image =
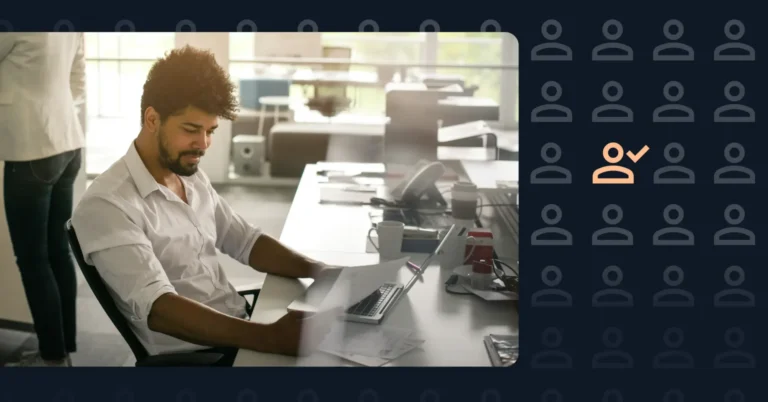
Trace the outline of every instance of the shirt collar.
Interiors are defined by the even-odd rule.
[[[142,198],[146,198],[151,193],[157,190],[160,190],[159,184],[157,183],[144,164],[135,147],[134,141],[132,141],[124,158],[128,171],[137,187],[138,190]]]

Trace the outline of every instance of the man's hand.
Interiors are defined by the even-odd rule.
[[[268,326],[271,340],[270,352],[275,353],[293,356],[298,356],[310,354],[317,349],[318,345],[322,342],[336,320],[339,312],[335,310],[316,314],[291,311],[277,321]]]
[[[329,265],[321,262],[317,262],[312,265],[310,272],[310,276],[312,279],[316,279],[331,271],[338,270],[344,268],[341,266]]]

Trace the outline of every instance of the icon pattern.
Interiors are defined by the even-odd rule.
[[[717,19],[716,23],[703,24],[686,16],[667,15],[652,24],[639,24],[630,17],[606,18],[589,25],[590,40],[582,44],[573,36],[578,29],[570,19],[545,20],[530,47],[528,82],[522,84],[531,96],[529,109],[521,109],[523,144],[532,151],[521,172],[526,187],[522,197],[534,213],[520,217],[526,236],[536,234],[522,249],[527,263],[535,267],[520,283],[527,289],[525,301],[536,311],[520,324],[536,323],[535,333],[545,338],[530,347],[550,358],[568,356],[575,367],[607,369],[652,368],[673,383],[677,372],[698,372],[702,369],[756,368],[762,356],[762,324],[747,325],[763,318],[750,315],[761,307],[760,285],[766,271],[760,268],[768,254],[759,248],[766,211],[759,179],[766,167],[761,158],[766,140],[757,127],[761,84],[755,69],[760,47],[756,40],[760,26],[741,18]],[[655,400],[673,402],[701,398],[681,385],[655,390]],[[607,379],[602,401],[634,400],[636,393],[613,387]],[[733,388],[723,399],[742,402],[746,399],[740,388]],[[600,323],[602,330],[589,332],[590,320]],[[596,346],[587,349],[584,342],[592,340]],[[566,238],[571,248],[561,247]],[[722,397],[728,388],[716,391]]]

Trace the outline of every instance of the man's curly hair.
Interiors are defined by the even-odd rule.
[[[209,51],[194,48],[189,46],[169,51],[165,57],[157,60],[150,70],[144,85],[141,101],[142,126],[145,112],[150,105],[159,113],[162,123],[170,116],[180,113],[189,106],[194,106],[208,113],[230,120],[234,120],[238,111],[234,85],[230,80],[230,76],[216,61],[213,54]]]

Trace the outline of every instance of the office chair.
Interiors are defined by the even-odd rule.
[[[164,367],[187,366],[213,366],[224,357],[219,353],[186,352],[154,355],[150,355],[144,346],[130,327],[126,318],[119,310],[99,273],[95,267],[86,263],[70,219],[66,224],[66,229],[70,246],[85,278],[100,304],[131,349],[136,359],[136,367]],[[253,294],[254,300],[248,307],[249,315],[261,289],[249,289],[237,292],[244,296]]]

